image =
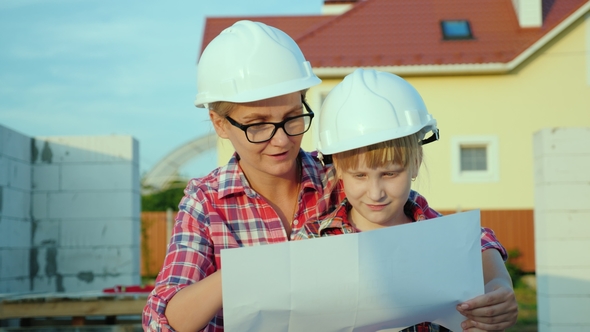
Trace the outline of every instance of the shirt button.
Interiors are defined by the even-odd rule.
[[[293,223],[294,225],[298,225],[299,223],[299,221],[298,220],[294,220]]]
[[[158,326],[156,322],[154,321],[153,321],[149,324],[150,330],[151,331],[158,331]]]

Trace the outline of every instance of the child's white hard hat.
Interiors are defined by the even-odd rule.
[[[424,135],[431,131],[435,135],[422,143],[438,139],[438,132],[436,120],[429,114],[424,102],[417,90],[405,80],[394,74],[373,70],[358,69],[350,74],[329,93],[324,102],[319,113],[319,128],[317,150],[324,155],[329,155],[378,143],[414,134],[420,131]]]

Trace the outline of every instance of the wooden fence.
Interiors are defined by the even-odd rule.
[[[155,277],[160,270],[163,264],[169,238],[168,221],[172,212],[141,212],[141,236],[140,243],[141,247],[140,264],[142,277]]]
[[[527,209],[525,210],[481,210],[481,223],[482,227],[487,227],[493,230],[496,236],[505,248],[509,251],[517,249],[521,255],[513,261],[525,272],[535,272],[534,226],[533,209]],[[439,211],[443,214],[448,214],[455,213],[455,211]]]
[[[487,227],[493,230],[500,241],[509,251],[516,249],[520,252],[520,256],[514,262],[519,265],[524,272],[535,272],[534,241],[534,232],[533,209],[528,210],[481,210],[481,223],[483,227]],[[141,276],[150,277],[156,276],[163,264],[170,231],[166,222],[171,223],[174,216],[172,212],[142,212],[141,219]],[[452,214],[456,211],[441,211],[442,214]]]

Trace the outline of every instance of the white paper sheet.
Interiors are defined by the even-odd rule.
[[[476,210],[424,221],[360,233],[261,246],[221,250],[224,323],[226,332],[254,331],[258,332],[307,331],[337,332],[342,331],[375,331],[392,328],[401,328],[428,321],[442,325],[453,331],[461,331],[460,324],[465,318],[455,309],[457,304],[484,293],[480,240],[480,211]]]

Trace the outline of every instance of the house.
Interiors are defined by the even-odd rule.
[[[307,95],[311,106],[317,113],[324,97],[345,76],[359,67],[388,71],[402,76],[418,89],[438,123],[441,134],[441,141],[425,146],[425,164],[414,188],[425,195],[433,207],[444,213],[474,209],[482,209],[482,222],[494,229],[503,243],[517,243],[522,256],[519,261],[525,271],[534,271],[533,202],[533,134],[545,127],[590,126],[590,2],[585,0],[483,0],[476,3],[468,0],[425,0],[403,1],[379,0],[329,1],[325,3],[325,15],[281,17],[219,17],[206,19],[201,51],[220,31],[241,19],[259,21],[282,29],[297,42],[316,73],[323,81],[321,85],[311,88]],[[230,144],[218,144],[219,164],[225,163],[233,151]],[[304,138],[303,149],[312,150],[314,138],[313,132]],[[512,220],[512,229],[505,229],[505,220]]]

